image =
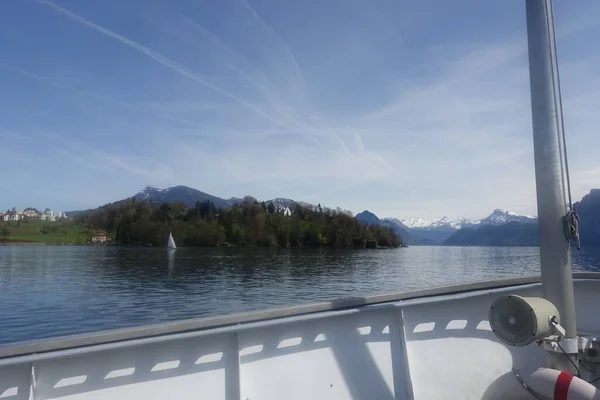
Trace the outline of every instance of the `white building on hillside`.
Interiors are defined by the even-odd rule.
[[[20,214],[11,212],[11,213],[4,214],[3,219],[6,222],[11,221],[18,221],[21,219],[21,215]]]
[[[39,219],[43,221],[48,221],[52,222],[56,221],[60,219],[67,219],[67,216],[65,212],[58,211],[54,211],[48,208],[41,212],[34,208],[28,207],[22,211],[18,211],[14,208],[11,210],[9,210],[5,213],[0,213],[0,220],[7,221],[18,221],[24,218],[35,219]]]
[[[38,211],[32,208],[26,208],[22,213],[23,216],[30,218],[38,218],[40,214],[39,215]]]
[[[52,222],[56,221],[56,218],[54,214],[52,213],[44,213],[40,216],[40,220],[44,221],[48,221]]]
[[[67,217],[66,213],[65,212],[57,211],[53,211],[48,208],[40,215],[40,219],[44,221],[48,221],[53,222],[62,219],[66,219]]]

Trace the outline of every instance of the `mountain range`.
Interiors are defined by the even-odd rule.
[[[479,219],[475,220],[462,217],[454,218],[443,217],[431,220],[426,220],[419,218],[411,218],[400,220],[402,224],[409,228],[424,229],[437,229],[441,228],[454,229],[459,229],[473,227],[479,225],[501,225],[510,222],[522,222],[526,223],[531,222],[535,222],[536,217],[522,215],[503,209],[495,209],[490,215],[483,219]]]
[[[148,186],[133,196],[137,200],[145,200],[151,202],[182,202],[188,207],[193,207],[198,202],[210,201],[217,207],[231,207],[232,205],[242,203],[245,199],[234,197],[225,199],[185,186],[176,186],[163,189]],[[292,207],[297,204],[305,204],[286,198],[276,198],[271,200],[265,201],[265,203],[273,203],[276,208]]]
[[[475,220],[462,217],[456,218],[443,217],[432,220],[426,220],[419,218],[411,218],[398,221],[408,228],[412,233],[427,239],[429,239],[438,244],[442,244],[457,232],[462,229],[469,229],[476,230],[481,227],[486,226],[500,226],[511,222],[515,222],[527,224],[536,222],[537,218],[532,216],[522,215],[503,209],[495,209],[491,214],[482,219]]]
[[[416,245],[435,245],[437,243],[411,233],[410,229],[402,224],[399,220],[392,218],[381,219],[371,212],[367,210],[365,210],[355,216],[356,219],[368,225],[386,226],[392,229],[394,233],[400,237],[405,244]]]
[[[176,186],[163,189],[148,186],[133,196],[137,200],[146,200],[150,202],[182,202],[188,207],[193,207],[198,201],[201,202],[210,201],[217,207],[229,207],[235,204],[241,203],[244,200],[237,198],[224,199],[186,186]]]
[[[429,244],[426,240],[432,240],[439,244],[447,246],[535,246],[539,245],[539,228],[536,217],[521,215],[503,209],[496,209],[487,217],[480,220],[467,220],[463,218],[455,219],[442,218],[431,221],[426,221],[418,218],[402,220],[387,218],[382,219],[380,223],[396,224],[400,227],[395,230],[402,238],[402,230],[406,231],[405,243],[410,244]],[[593,189],[574,205],[580,218],[579,227],[581,246],[600,246],[600,189]],[[363,218],[360,213],[356,218]],[[368,220],[374,221],[373,215]]]
[[[366,210],[356,215],[356,218],[367,224],[371,224],[388,226],[393,229],[395,233],[402,237],[405,243],[413,245],[493,245],[497,243],[501,245],[511,245],[519,243],[529,245],[533,242],[530,237],[526,240],[513,237],[515,233],[503,236],[503,229],[496,229],[512,223],[513,230],[520,230],[521,225],[527,226],[526,231],[530,232],[533,228],[537,229],[537,218],[529,216],[520,215],[510,211],[496,208],[488,217],[478,220],[472,220],[465,218],[457,218],[453,219],[446,217],[430,220],[415,218],[401,220],[394,218],[386,218],[380,219],[374,214]],[[501,240],[495,236],[503,237],[509,236]],[[480,239],[479,234],[484,234]]]
[[[366,209],[354,217],[366,224],[390,227],[406,244],[413,245],[487,246],[538,245],[538,226],[536,217],[518,214],[507,210],[495,209],[491,214],[482,219],[453,218],[443,217],[431,220],[416,218],[401,219],[393,218],[381,218]],[[146,200],[152,202],[182,202],[191,208],[198,202],[210,201],[218,207],[228,207],[243,202],[242,198],[233,197],[225,199],[185,186],[176,186],[163,189],[148,186],[133,196],[137,200]],[[594,189],[576,204],[581,219],[580,228],[583,244],[600,244],[600,189]],[[295,204],[310,205],[287,198],[275,198],[264,203],[273,202],[276,208],[293,208]],[[79,212],[70,212],[71,216]]]

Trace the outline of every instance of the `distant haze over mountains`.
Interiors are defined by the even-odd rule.
[[[392,218],[380,219],[373,213],[367,210],[365,210],[355,216],[355,218],[362,222],[370,225],[385,226],[389,227],[402,239],[403,243],[413,245],[434,245],[438,243],[423,238],[412,233],[409,228],[400,223],[400,221]]]
[[[444,217],[432,220],[426,220],[418,218],[413,218],[400,220],[393,218],[385,218],[381,219],[366,210],[355,217],[366,223],[373,223],[390,226],[398,234],[402,237],[407,244],[420,245],[444,244],[453,245],[454,241],[446,242],[460,231],[466,230],[474,232],[483,227],[488,226],[494,227],[499,226],[503,226],[509,223],[526,224],[536,224],[537,218],[529,216],[520,215],[513,212],[501,209],[495,209],[492,213],[485,218],[478,220],[473,220],[465,218],[452,218]],[[461,237],[468,237],[463,233]]]
[[[506,210],[500,209],[495,209],[491,214],[484,218],[479,220],[473,220],[465,218],[450,218],[444,217],[430,221],[423,220],[418,218],[402,220],[401,222],[409,228],[411,232],[424,238],[429,239],[438,244],[443,244],[459,231],[465,229],[476,230],[485,226],[501,226],[512,222],[528,224],[537,222],[537,217],[522,215]]]
[[[538,219],[535,217],[524,215],[520,215],[510,211],[501,209],[495,209],[490,215],[483,219],[474,220],[462,217],[456,218],[452,218],[444,217],[432,220],[426,220],[419,218],[411,218],[399,220],[402,224],[410,228],[430,229],[445,228],[460,229],[466,227],[472,227],[475,225],[501,225],[510,222],[534,222]]]
[[[431,220],[427,220],[420,218],[412,218],[402,219],[398,221],[409,228],[420,228],[424,229],[431,228],[446,228],[459,229],[465,226],[469,226],[474,224],[478,224],[481,220],[473,220],[461,217],[459,218],[454,218],[443,217]]]
[[[409,228],[409,233],[415,235],[426,235],[430,238],[437,234],[438,243],[449,246],[539,246],[539,228],[536,217],[521,215],[504,210],[498,209],[476,224],[462,225],[461,229],[456,230],[448,237],[439,242],[442,225],[450,233],[449,225],[421,223],[418,228]],[[600,246],[600,189],[593,189],[579,201],[575,203],[580,218],[579,229],[582,247]]]

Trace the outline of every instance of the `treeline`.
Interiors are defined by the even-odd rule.
[[[244,201],[229,208],[217,209],[213,203],[209,202],[196,203],[195,207],[189,208],[183,203],[170,203],[152,204],[146,201],[138,201],[134,198],[106,205],[97,209],[85,212],[76,217],[77,221],[91,229],[101,229],[109,232],[118,244],[147,244],[164,246],[170,231],[178,245],[194,246],[234,245],[239,246],[252,245],[257,246],[370,247],[397,247],[402,244],[399,237],[386,227],[364,225],[347,212],[325,208],[296,205],[290,209],[291,215],[285,215],[272,204],[261,203],[248,195]]]

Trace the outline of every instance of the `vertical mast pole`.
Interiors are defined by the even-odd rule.
[[[537,203],[539,227],[541,271],[543,296],[556,306],[560,314],[560,323],[565,329],[567,342],[575,343],[575,351],[571,345],[566,350],[572,361],[577,361],[576,340],[577,336],[570,250],[570,244],[566,237],[564,221],[567,212],[566,208],[559,136],[560,128],[558,116],[562,114],[557,99],[559,89],[555,66],[554,33],[551,16],[552,4],[551,0],[526,0],[526,10],[533,133]],[[567,358],[550,352],[548,356],[548,367],[575,372],[574,367]]]

